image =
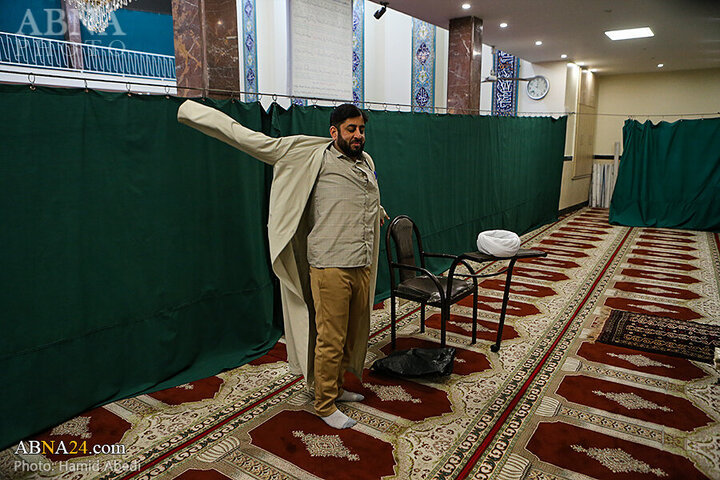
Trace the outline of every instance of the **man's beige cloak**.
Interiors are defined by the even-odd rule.
[[[269,246],[273,270],[279,279],[282,301],[286,344],[291,372],[304,374],[309,387],[313,382],[314,347],[316,333],[313,304],[309,283],[309,267],[306,256],[308,227],[305,220],[305,210],[312,190],[321,167],[324,152],[331,142],[328,138],[305,136],[293,136],[272,138],[244,127],[227,115],[214,109],[188,99],[178,109],[178,121],[224,142],[273,167],[273,180],[271,186],[268,225]],[[361,378],[366,354],[370,318],[363,325],[365,332],[358,336],[357,344],[353,346],[353,355],[347,369]],[[372,309],[376,280],[379,240],[380,220],[385,217],[385,211],[381,206],[375,224],[373,260],[371,268],[369,301]],[[364,154],[370,166],[374,170],[374,165],[369,155]]]

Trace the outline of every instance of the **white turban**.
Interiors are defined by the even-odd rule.
[[[486,254],[499,257],[511,257],[515,256],[520,247],[520,239],[518,235],[513,232],[505,230],[488,230],[480,233],[477,238],[477,246],[479,251]]]

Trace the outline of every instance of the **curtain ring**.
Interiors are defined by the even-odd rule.
[[[88,86],[87,79],[82,79],[84,80],[84,84],[85,92],[87,93],[89,91]]]
[[[312,101],[313,106],[316,107],[317,105],[317,98],[313,98]]]
[[[385,102],[383,105],[384,111],[387,111],[387,105]]]
[[[28,73],[28,80],[30,84],[30,88],[31,90],[35,90],[36,89],[35,84],[35,80],[36,78],[34,74],[30,73],[29,75]]]
[[[271,96],[273,102],[276,103],[277,101],[277,94],[273,94],[272,97]]]
[[[131,96],[131,86],[129,82],[127,83],[126,84],[126,88],[128,97],[129,96]]]
[[[400,112],[401,108],[401,106],[402,105],[398,104],[396,106],[398,112]]]
[[[166,85],[165,88],[165,93],[166,98],[169,98],[170,91],[169,86]]]

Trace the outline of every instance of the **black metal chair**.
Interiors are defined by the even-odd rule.
[[[465,260],[469,260],[479,263],[491,262],[508,260],[510,264],[506,268],[497,272],[488,274],[481,275],[475,274],[473,278],[483,278],[506,274],[506,278],[502,304],[497,332],[496,341],[491,347],[491,351],[498,352],[500,348],[505,320],[511,285],[513,271],[516,261],[520,259],[537,258],[546,257],[547,253],[539,250],[525,249],[519,249],[513,257],[498,257],[477,251],[462,254],[458,256],[451,266],[449,270],[451,277],[454,272],[457,265]]]
[[[468,269],[469,275],[474,274],[471,265],[454,255],[424,252],[420,233],[415,223],[407,215],[400,215],[392,220],[386,232],[386,247],[391,285],[391,343],[393,350],[396,345],[396,314],[395,301],[396,297],[421,303],[421,332],[425,332],[425,305],[441,308],[441,347],[446,346],[446,328],[450,315],[450,306],[471,294],[473,295],[472,343],[476,343],[477,329],[477,278],[472,277],[472,282],[454,276],[455,266],[461,263]],[[426,256],[453,259],[453,269],[447,277],[437,276],[426,269]],[[420,266],[417,266],[413,236],[416,240]],[[397,261],[393,261],[391,239],[394,244]],[[395,270],[399,272],[399,283],[395,281]]]

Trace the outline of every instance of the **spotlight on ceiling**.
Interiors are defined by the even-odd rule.
[[[374,17],[379,20],[385,13],[389,4],[389,2],[378,2],[383,6],[374,13]]]

